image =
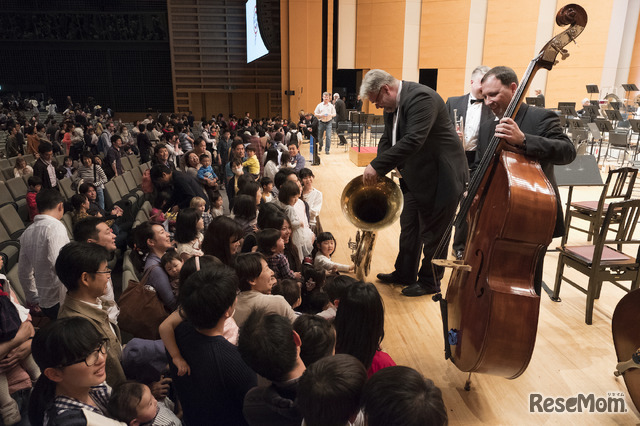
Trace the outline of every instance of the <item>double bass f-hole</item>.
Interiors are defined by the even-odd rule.
[[[481,250],[477,250],[475,255],[481,259],[478,266],[478,273],[476,277],[474,288],[474,292],[477,298],[481,298],[484,294],[484,286],[480,282],[480,278],[485,275],[483,274],[484,258],[483,253]]]

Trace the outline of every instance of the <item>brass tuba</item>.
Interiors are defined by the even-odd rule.
[[[403,195],[398,185],[391,179],[385,176],[378,176],[378,181],[375,185],[365,186],[363,182],[363,176],[361,175],[351,180],[344,188],[341,197],[341,205],[344,216],[355,226],[359,228],[355,244],[350,242],[350,246],[354,252],[351,257],[355,265],[356,278],[363,281],[369,273],[372,254],[375,244],[377,230],[385,228],[395,222],[401,213],[403,206]]]

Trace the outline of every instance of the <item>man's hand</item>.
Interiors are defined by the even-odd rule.
[[[363,174],[363,179],[364,185],[374,185],[377,183],[378,179],[378,174],[374,168],[369,164],[365,169],[365,170]]]
[[[172,380],[171,378],[162,376],[160,381],[154,382],[151,383],[150,388],[152,394],[156,400],[164,399],[168,394],[168,393]]]
[[[525,139],[525,135],[519,128],[519,127],[513,119],[506,117],[501,119],[495,130],[495,136],[505,140],[509,144],[516,147],[522,147]]]

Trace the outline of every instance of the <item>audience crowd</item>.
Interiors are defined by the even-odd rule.
[[[314,175],[297,149],[308,134],[303,112],[300,122],[219,115],[196,123],[192,114],[149,116],[129,128],[108,115],[86,113],[70,104],[60,124],[50,115],[42,125],[37,118],[22,122],[9,109],[3,112],[9,137],[6,152],[22,157],[31,152],[36,160],[29,179],[31,224],[20,237],[19,284],[0,274],[0,299],[17,312],[12,330],[0,329],[0,380],[0,406],[1,424],[106,424],[107,419],[130,425],[446,425],[447,414],[439,388],[410,367],[398,366],[383,348],[385,314],[383,301],[375,286],[350,277],[355,266],[332,261],[337,239],[322,228],[322,193],[313,187]],[[123,204],[105,211],[104,185],[123,172],[121,158],[127,152],[152,165],[141,185],[153,209],[149,220],[133,226],[135,206]],[[123,318],[128,305],[121,304],[110,272],[122,252],[135,269],[140,285],[129,284],[122,296],[141,295],[137,320],[153,328],[155,336],[135,332]],[[77,192],[67,205],[57,183],[66,176],[72,179]],[[69,239],[61,220],[65,210],[73,212],[73,240]],[[164,312],[158,322],[145,314],[153,302]],[[27,306],[21,306],[11,289],[20,284],[24,290]],[[25,362],[31,353],[39,370],[35,377]],[[16,161],[16,175],[29,173],[25,163]],[[66,155],[62,165],[53,160],[53,153]],[[38,317],[39,331],[30,325]]]

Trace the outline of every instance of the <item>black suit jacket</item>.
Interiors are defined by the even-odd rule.
[[[172,207],[176,205],[181,209],[188,208],[190,204],[191,199],[196,196],[203,198],[206,203],[206,210],[210,209],[209,202],[209,198],[205,193],[200,183],[193,177],[180,171],[174,171],[172,174],[172,178],[171,182],[172,186],[172,192],[170,200],[167,203],[167,207]]]
[[[438,220],[456,204],[468,178],[468,171],[466,157],[458,136],[448,114],[444,101],[434,90],[418,83],[403,81],[400,96],[396,137],[397,143],[392,147],[392,137],[394,113],[384,113],[385,129],[379,143],[377,156],[370,164],[382,176],[397,167],[400,172],[407,187],[422,208],[429,212],[433,220]]]
[[[449,113],[450,118],[453,123],[454,120],[454,110],[457,110],[457,117],[464,117],[464,122],[466,123],[466,116],[469,100],[470,95],[468,92],[466,95],[455,97],[451,97],[446,101],[446,105]],[[482,105],[480,123],[483,123],[489,119],[494,118],[494,115],[489,107],[483,102]]]
[[[557,200],[557,211],[556,226],[554,232],[554,237],[562,236],[564,232],[564,223],[561,202],[554,174],[554,165],[570,164],[576,158],[576,150],[570,139],[563,131],[558,117],[555,113],[541,108],[533,107],[523,103],[514,119],[526,137],[526,155],[538,160],[545,174],[553,186]],[[495,133],[496,120],[490,120],[481,124],[476,157],[476,163],[481,159]]]

